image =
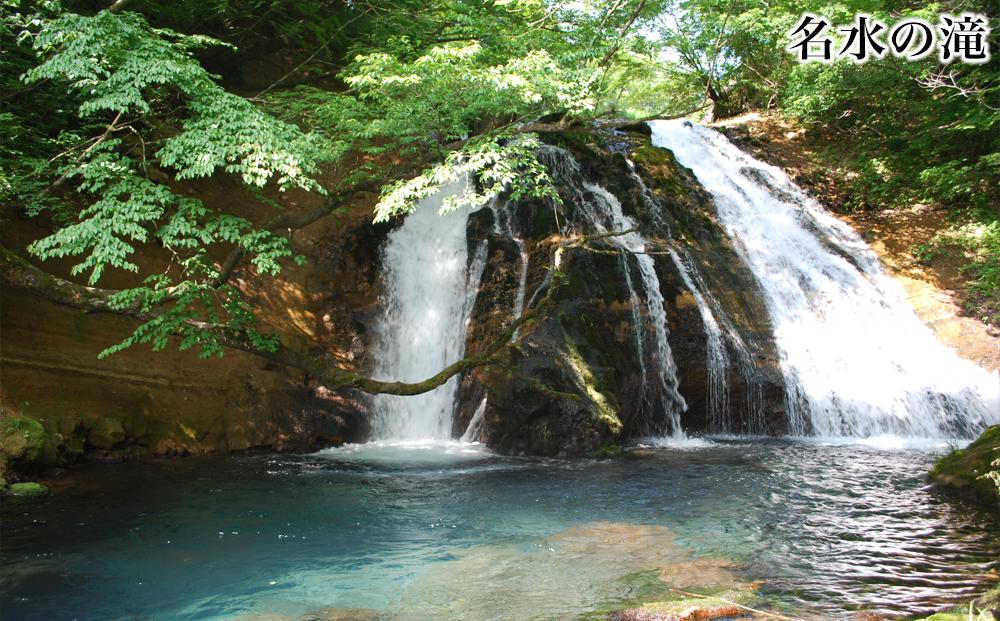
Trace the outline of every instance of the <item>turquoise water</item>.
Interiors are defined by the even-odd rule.
[[[55,483],[57,493],[34,503],[5,499],[2,510],[0,618],[5,620],[116,619],[291,619],[330,608],[375,609],[392,618],[521,619],[574,617],[672,588],[708,591],[760,579],[762,594],[780,608],[803,616],[848,617],[859,608],[903,616],[960,601],[987,587],[987,570],[1000,567],[1000,524],[970,508],[948,504],[924,487],[923,477],[933,458],[932,451],[770,440],[729,439],[677,447],[639,449],[612,461],[570,461],[500,458],[470,447],[350,447],[311,455],[241,456],[90,467]]]

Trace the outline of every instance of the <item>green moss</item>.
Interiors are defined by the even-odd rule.
[[[649,569],[634,572],[626,575],[620,580],[628,589],[630,599],[636,605],[653,600],[669,599],[672,593],[669,587],[660,577],[660,569]]]
[[[30,417],[19,415],[5,416],[0,420],[0,460],[7,462],[16,461],[30,463],[37,461],[41,455],[45,441],[45,431],[41,423]]]
[[[991,619],[988,611],[1000,609],[1000,586],[996,586],[989,591],[973,601],[968,605],[957,607],[951,610],[937,613],[915,621],[967,621],[971,620],[975,621]]]
[[[542,134],[542,141],[553,146],[564,148],[572,152],[576,153],[589,151],[592,143],[593,136],[590,132],[583,130],[574,130],[571,129],[562,131]]]
[[[587,395],[597,408],[598,412],[598,420],[614,435],[620,434],[623,426],[613,402],[603,393],[598,388],[598,383],[594,374],[578,349],[577,345],[564,326],[561,326],[567,350],[567,360],[583,386]]]
[[[967,499],[1000,508],[1000,494],[996,483],[984,475],[996,469],[991,463],[1000,458],[1000,425],[995,425],[986,429],[978,439],[964,449],[956,450],[938,459],[930,471],[928,479],[944,489],[960,493]]]
[[[33,482],[24,482],[12,484],[9,489],[9,494],[13,496],[22,497],[35,497],[48,493],[48,488],[41,484]]]
[[[942,613],[936,613],[928,617],[921,618],[925,621],[968,621],[969,618],[967,612],[946,612]]]
[[[669,196],[677,196],[687,193],[684,185],[678,175],[679,165],[672,153],[668,150],[646,144],[637,148],[632,153],[633,161],[640,165],[650,173],[655,181],[654,188]]]
[[[603,458],[615,458],[621,456],[623,453],[623,448],[618,444],[614,443],[610,443],[601,447],[594,453],[594,457]]]
[[[665,166],[676,167],[678,163],[670,150],[652,146],[648,140],[644,140],[645,144],[637,147],[633,152],[633,161],[641,164],[645,166]]]
[[[978,598],[975,603],[981,608],[993,610],[1000,609],[1000,585],[997,585]]]

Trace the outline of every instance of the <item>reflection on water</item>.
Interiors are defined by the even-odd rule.
[[[535,618],[603,609],[650,593],[650,580],[665,588],[710,589],[763,579],[763,594],[804,615],[847,618],[858,608],[903,615],[959,602],[985,587],[1000,555],[1000,526],[988,517],[940,502],[922,484],[934,454],[922,451],[734,438],[694,446],[636,449],[624,458],[608,461],[525,460],[494,457],[475,445],[347,447],[314,455],[194,459],[90,468],[38,503],[3,502],[0,616],[4,619],[181,619],[294,618],[311,611],[335,608],[379,610],[394,618]]]

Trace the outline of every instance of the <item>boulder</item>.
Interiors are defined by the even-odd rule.
[[[41,423],[33,418],[17,414],[5,415],[0,419],[0,463],[9,463],[30,464],[38,460],[42,453],[45,442],[45,432]],[[0,465],[0,470],[4,469]]]
[[[520,250],[507,232],[498,233],[493,220],[507,221],[529,255],[524,304],[536,307],[546,298],[548,305],[520,329],[500,364],[468,374],[463,380],[455,428],[463,430],[485,396],[487,402],[482,437],[496,451],[517,454],[570,455],[609,454],[609,449],[639,437],[670,432],[668,408],[679,412],[683,429],[689,432],[719,431],[782,434],[785,430],[783,379],[764,302],[753,277],[715,220],[713,205],[690,171],[680,167],[669,151],[651,146],[648,136],[637,133],[618,135],[568,131],[543,135],[549,146],[541,159],[549,166],[561,199],[558,204],[533,198],[499,201],[491,207],[497,216],[484,209],[470,219],[469,244],[488,243],[487,260],[467,337],[466,354],[480,353],[511,326],[521,267]],[[646,240],[663,299],[664,318],[684,406],[655,380],[657,346],[637,255],[624,252],[609,239],[595,238],[594,205],[606,199],[605,189]],[[699,272],[699,291],[718,317],[725,317],[729,366],[723,379],[728,397],[724,421],[711,401],[705,324],[686,272]],[[679,265],[667,249],[689,258]],[[599,213],[610,233],[616,225]]]
[[[99,449],[111,449],[120,443],[125,439],[126,435],[123,425],[118,419],[110,417],[103,417],[96,420],[90,428],[87,438],[90,444]]]
[[[1000,459],[1000,425],[993,425],[985,430],[980,437],[964,449],[957,449],[938,459],[930,471],[928,477],[929,481],[940,489],[956,496],[1000,511],[1000,480],[986,475],[992,472],[999,473],[995,476],[1000,478],[1000,465],[993,464]]]

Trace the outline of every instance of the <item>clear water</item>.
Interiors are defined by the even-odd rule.
[[[59,485],[55,494],[31,504],[5,499],[2,510],[0,615],[5,621],[83,619],[154,619],[158,620],[291,619],[326,609],[362,608],[384,611],[390,619],[506,619],[571,618],[649,594],[657,573],[676,589],[692,590],[762,579],[762,593],[783,612],[805,617],[848,618],[860,607],[898,615],[937,608],[985,589],[985,573],[1000,560],[1000,524],[974,511],[944,503],[922,485],[933,452],[867,446],[734,438],[635,450],[627,457],[609,461],[549,461],[498,458],[474,444],[418,442],[351,446],[306,456],[245,456],[92,467]]]

